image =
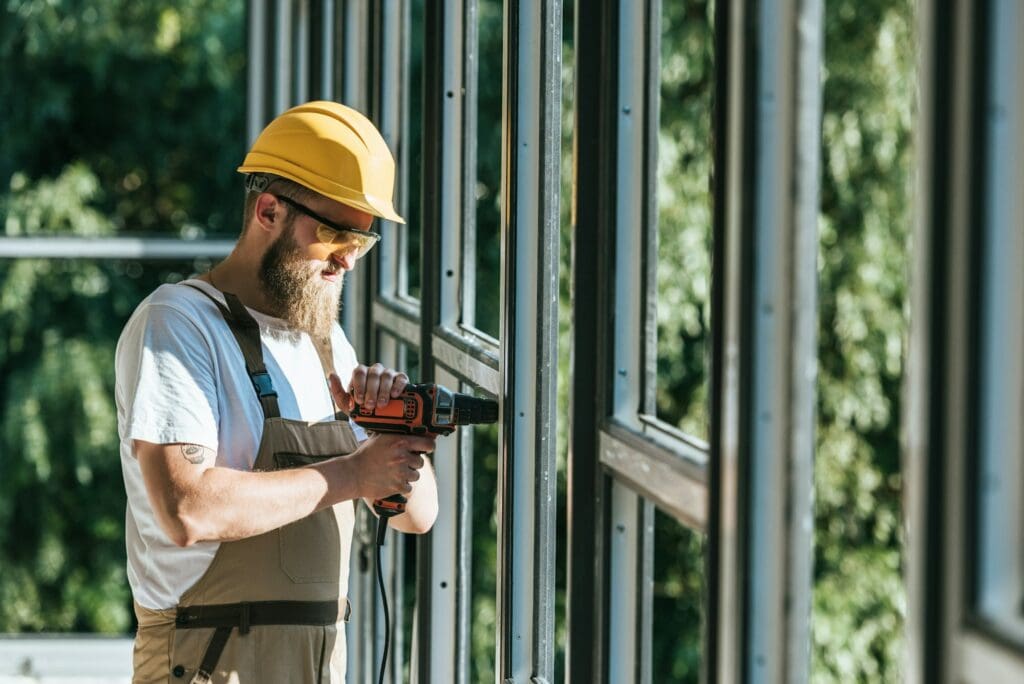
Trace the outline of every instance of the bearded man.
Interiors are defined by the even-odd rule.
[[[405,513],[391,519],[391,527],[418,534],[429,530],[437,514],[436,482],[423,454],[434,451],[432,437],[362,434],[346,415],[355,405],[385,405],[404,390],[408,376],[380,365],[362,366],[337,321],[343,278],[380,238],[370,230],[375,216],[401,222],[393,207],[394,161],[378,131],[362,114],[334,102],[312,102],[285,112],[266,127],[238,170],[247,176],[243,231],[231,254],[208,273],[178,284],[161,286],[140,304],[121,334],[116,353],[116,394],[122,467],[128,499],[126,522],[128,570],[139,625],[134,652],[134,682],[344,682],[349,555],[357,500],[370,501],[402,492],[408,499]]]

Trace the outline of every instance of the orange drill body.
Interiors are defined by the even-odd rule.
[[[357,405],[351,416],[356,423],[368,431],[395,434],[437,435],[442,436],[452,433],[456,427],[452,424],[437,424],[436,408],[438,403],[439,387],[444,394],[453,395],[444,388],[434,384],[416,384],[407,386],[399,397],[391,399],[386,406],[377,405],[372,409]]]

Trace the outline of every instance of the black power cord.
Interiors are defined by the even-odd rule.
[[[383,684],[389,648],[390,632],[390,619],[382,567],[382,555],[381,551],[385,538],[388,525],[387,517],[381,516],[377,522],[377,530],[376,559],[378,584],[383,604],[385,627],[384,643],[378,683]]]

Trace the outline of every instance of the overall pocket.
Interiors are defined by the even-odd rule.
[[[341,562],[341,538],[340,529],[333,508],[327,508],[278,529],[281,568],[294,583],[338,582]],[[274,461],[278,469],[296,468],[332,458],[337,455],[313,455],[283,452],[274,453]]]

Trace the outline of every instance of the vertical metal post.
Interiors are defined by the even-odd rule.
[[[458,267],[462,187],[461,178],[462,142],[462,2],[426,3],[425,5],[426,31],[424,36],[423,93],[424,118],[422,131],[424,168],[422,194],[422,317],[421,340],[431,349],[436,326],[455,327],[459,317]],[[472,438],[463,436],[464,443],[458,453],[452,451],[439,474],[449,479],[450,507],[440,516],[430,540],[421,540],[420,603],[431,608],[421,619],[422,629],[435,637],[431,649],[419,648],[422,661],[417,665],[424,681],[447,682],[465,681],[468,675],[470,580],[472,500]],[[434,363],[431,353],[432,374],[452,386],[458,381]]]
[[[576,78],[574,142],[573,257],[573,357],[568,474],[567,527],[569,531],[567,609],[566,682],[607,682],[607,597],[605,593],[608,559],[609,482],[598,458],[598,430],[609,411],[610,359],[612,328],[607,314],[611,293],[599,284],[612,281],[614,273],[612,262],[616,200],[616,160],[618,57],[618,3],[613,0],[577,0],[575,7]]]
[[[642,635],[636,628],[643,614],[642,607],[638,601],[643,568],[641,552],[644,531],[641,514],[644,503],[639,495],[624,485],[616,482],[612,484],[611,505],[611,533],[609,541],[610,559],[609,575],[614,590],[609,592],[609,620],[617,625],[615,638],[608,645],[608,682],[639,682],[637,653],[643,648],[639,640]]]
[[[314,77],[318,80],[315,89],[316,97],[326,100],[333,100],[335,96],[334,86],[335,82],[334,46],[336,41],[335,24],[335,0],[319,0],[319,10],[314,18],[313,29],[320,34],[317,42],[318,50],[316,60],[317,68],[314,72]]]
[[[293,31],[294,41],[292,54],[294,62],[292,92],[292,104],[299,104],[308,101],[309,97],[310,73],[310,38],[311,34],[310,25],[310,0],[294,0],[293,13],[294,26]]]
[[[939,539],[941,514],[935,504],[943,494],[942,459],[935,458],[941,451],[940,411],[943,375],[944,339],[943,283],[944,245],[948,238],[944,230],[945,198],[949,191],[948,104],[940,98],[949,77],[948,48],[950,3],[939,1],[922,3],[919,11],[921,110],[918,126],[919,152],[914,265],[911,292],[912,319],[907,368],[908,402],[905,421],[907,442],[904,466],[907,491],[907,514],[911,529],[908,539],[906,583],[908,607],[907,624],[907,681],[913,684],[942,681],[942,660],[934,657],[941,633],[941,555],[936,548]]]
[[[610,405],[612,415],[623,424],[640,429],[639,410],[643,403],[643,347],[646,310],[638,304],[646,290],[644,269],[645,239],[657,235],[655,215],[645,214],[650,187],[656,187],[656,179],[647,178],[649,152],[646,144],[652,122],[657,133],[657,108],[649,99],[648,77],[657,82],[657,69],[648,74],[648,14],[650,2],[623,2],[618,4],[618,38],[615,117],[616,136],[604,144],[615,146],[615,204],[613,249],[614,277],[605,281],[614,292],[613,306],[615,327],[611,352],[614,371]],[[642,684],[641,667],[649,662],[643,664],[643,621],[650,618],[649,604],[644,605],[642,587],[650,580],[652,567],[644,562],[647,545],[644,511],[648,506],[641,497],[621,483],[612,484],[608,579],[608,623],[616,626],[616,638],[609,640],[607,651],[609,682],[630,681]],[[640,229],[636,228],[638,216],[642,217]]]
[[[266,47],[266,3],[259,0],[248,0],[247,5],[247,53],[248,59],[247,82],[247,147],[253,143],[266,123],[265,100],[265,87],[267,62]]]
[[[911,307],[913,311],[908,358],[904,465],[909,535],[906,572],[907,598],[907,647],[906,680],[911,683],[969,681],[970,668],[961,669],[966,652],[959,638],[969,610],[967,577],[975,569],[978,510],[968,484],[975,475],[989,415],[980,418],[984,370],[977,357],[983,306],[980,265],[987,238],[984,193],[990,169],[985,162],[985,128],[990,111],[987,63],[992,38],[986,16],[993,3],[930,0],[919,7],[921,104],[919,108],[917,164],[918,178]]]
[[[503,208],[501,366],[503,430],[499,469],[499,572],[498,611],[500,628],[497,663],[499,680],[515,682],[550,681],[553,676],[555,521],[555,417],[557,358],[561,56],[561,10],[557,0],[508,0],[505,7],[504,34]]]
[[[275,27],[274,76],[273,103],[273,109],[271,116],[276,116],[292,106],[293,32],[293,0],[276,0]]]
[[[404,148],[406,124],[402,117],[403,90],[408,87],[403,52],[404,35],[408,27],[403,20],[407,2],[403,1],[383,3],[375,8],[374,24],[375,30],[371,37],[373,48],[371,67],[375,77],[372,85],[372,111],[373,119],[396,161],[397,182],[395,189],[397,206],[403,209],[402,178],[407,171],[409,156]],[[370,286],[362,299],[369,313],[371,299],[381,293],[390,294],[394,292],[401,256],[401,226],[392,222],[378,218],[380,232],[388,242],[379,250],[374,264],[376,277],[371,274],[369,281]],[[397,646],[397,636],[403,622],[401,578],[403,571],[399,549],[401,542],[398,533],[392,533],[390,543],[385,546],[382,556],[383,568],[389,587],[391,615],[391,643]],[[401,653],[395,649],[389,656],[387,678],[393,682],[401,681]],[[379,660],[383,643],[385,625],[382,612],[378,611],[375,622],[375,659]],[[443,459],[445,450],[443,445],[438,448]],[[370,361],[376,361],[382,356],[378,353]],[[370,328],[370,320],[365,320],[366,329]]]
[[[718,143],[726,145],[724,205],[715,209],[725,212],[724,261],[715,265],[724,281],[724,313],[717,325],[725,351],[719,395],[721,419],[712,469],[718,469],[713,528],[719,536],[714,548],[722,577],[709,614],[716,615],[715,662],[709,666],[709,677],[722,682],[806,682],[809,676],[815,378],[817,229],[821,93],[822,4],[820,0],[766,0],[730,5],[727,74],[729,85],[726,131],[719,131]]]
[[[441,298],[442,280],[439,276],[445,249],[443,243],[445,213],[444,188],[440,183],[443,171],[449,163],[450,141],[442,136],[446,126],[445,83],[445,65],[450,58],[448,41],[446,3],[425,2],[424,11],[423,89],[422,160],[424,171],[421,175],[422,246],[421,253],[421,372],[424,379],[434,378],[436,371],[432,350],[433,331],[441,316]],[[431,538],[417,539],[417,595],[416,632],[417,646],[413,664],[413,681],[426,683],[433,682],[434,667],[447,667],[447,663],[435,663],[433,643],[434,632],[433,613],[433,552]],[[443,638],[450,643],[450,635]]]
[[[366,0],[335,0],[338,20],[335,25],[341,63],[335,66],[341,76],[333,80],[339,84],[336,94],[341,96],[341,102],[364,113],[369,114],[370,91],[369,84],[371,36],[373,27]],[[343,291],[342,324],[358,354],[366,354],[371,346],[368,335],[369,310],[366,293],[369,286],[368,270],[365,264],[350,274]]]

